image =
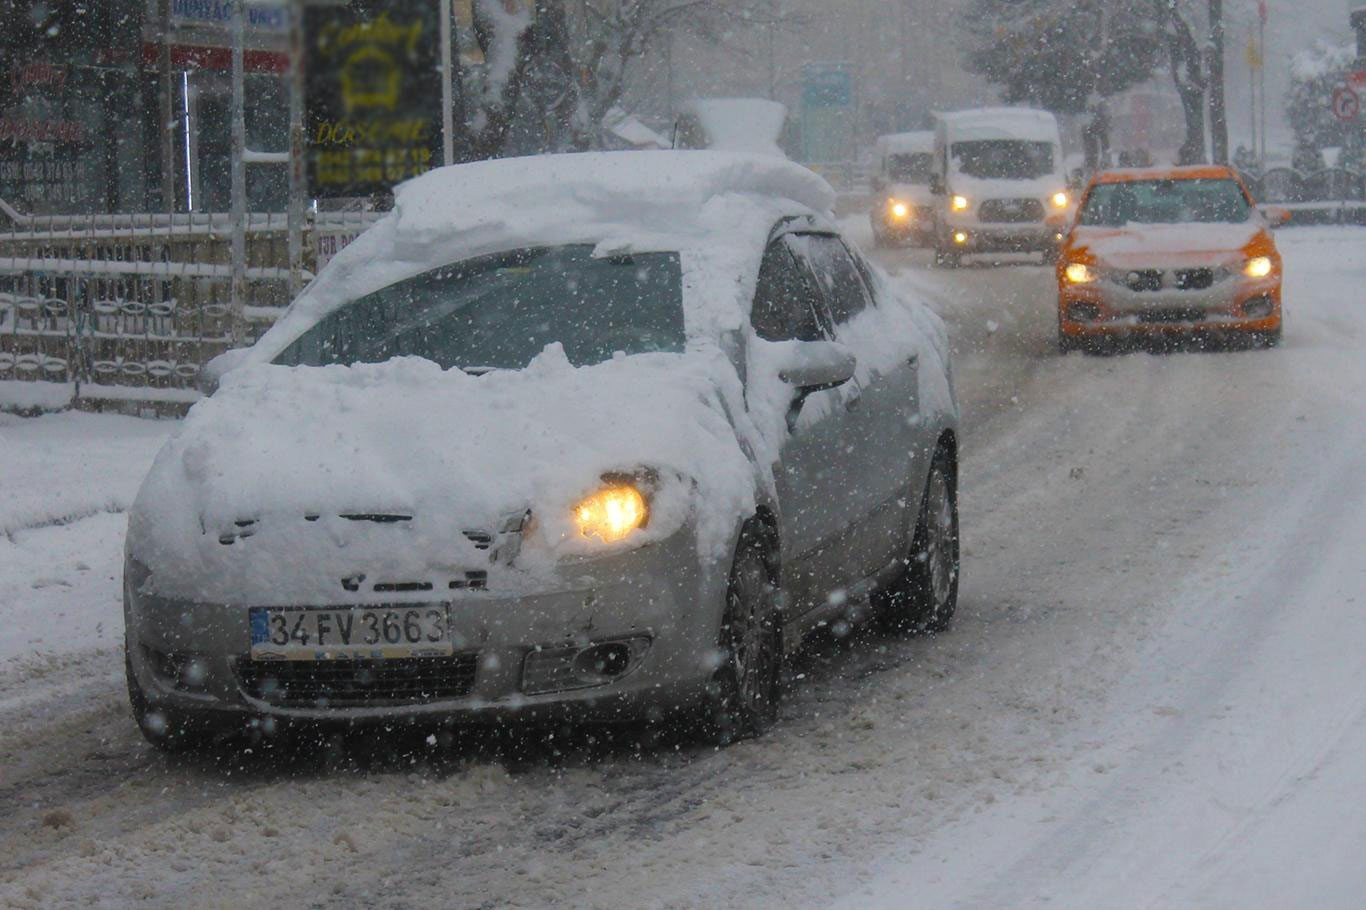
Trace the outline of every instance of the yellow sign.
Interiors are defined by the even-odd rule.
[[[1250,35],[1246,49],[1246,61],[1250,69],[1255,70],[1260,70],[1264,64],[1264,59],[1261,47],[1255,37]]]

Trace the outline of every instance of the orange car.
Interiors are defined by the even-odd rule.
[[[1061,351],[1096,349],[1127,338],[1235,335],[1268,347],[1279,343],[1282,329],[1281,297],[1282,262],[1271,233],[1269,220],[1259,213],[1246,188],[1232,168],[1219,166],[1100,172],[1093,177],[1080,203],[1074,225],[1064,242],[1057,268],[1059,291],[1059,342]],[[1270,220],[1284,221],[1285,212],[1268,213]]]

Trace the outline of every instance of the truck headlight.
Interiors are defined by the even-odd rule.
[[[959,212],[966,211],[969,207],[970,203],[966,196],[958,195],[954,195],[951,199],[950,203],[952,211]]]
[[[894,218],[901,220],[908,218],[910,211],[909,206],[905,202],[898,200],[889,200],[889,211]]]
[[[1054,194],[1051,198],[1052,203],[1057,209],[1066,209],[1070,203],[1070,198],[1068,194],[1060,191]]]

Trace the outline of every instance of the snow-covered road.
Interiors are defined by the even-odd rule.
[[[1037,265],[929,273],[919,252],[884,256],[948,318],[956,342],[966,435],[963,473],[964,579],[959,618],[946,636],[911,640],[873,635],[815,643],[802,658],[781,724],[765,738],[718,752],[576,730],[536,745],[483,738],[466,745],[380,737],[224,759],[163,759],[142,745],[122,700],[117,573],[122,509],[167,425],[73,414],[0,426],[0,858],[0,905],[223,906],[945,907],[1359,906],[1366,879],[1358,854],[1366,836],[1366,560],[1366,259],[1360,230],[1308,229],[1280,233],[1288,267],[1286,344],[1278,351],[1094,358],[1053,354],[1052,277]],[[60,444],[88,434],[106,457],[75,465]]]

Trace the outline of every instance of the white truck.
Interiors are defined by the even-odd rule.
[[[934,237],[933,197],[929,191],[934,155],[934,134],[931,130],[884,135],[878,138],[875,148],[874,174],[871,179],[872,198],[870,218],[876,243],[880,248],[910,241],[921,246],[928,245]]]
[[[1068,190],[1059,127],[1052,113],[1024,108],[985,108],[937,114],[931,191],[934,195],[936,265],[955,267],[966,254],[1003,252],[1042,252],[1047,260],[1054,258],[1075,210],[1075,200]]]

